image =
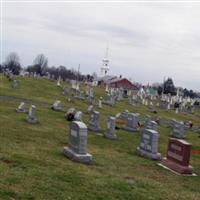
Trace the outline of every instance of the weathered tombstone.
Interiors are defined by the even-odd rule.
[[[63,93],[65,96],[71,95],[70,94],[70,89],[65,87]]]
[[[16,110],[16,111],[20,113],[24,113],[25,111],[24,107],[25,103],[23,102],[22,101]]]
[[[94,96],[94,92],[92,91],[94,91],[93,87],[90,87],[89,90],[89,96],[93,98]]]
[[[61,81],[60,75],[57,82],[57,86],[61,86],[60,79]]]
[[[116,128],[119,129],[119,128],[123,128],[123,127],[126,123],[129,111],[127,110],[126,110],[121,113],[117,113],[115,117],[116,117]]]
[[[116,121],[115,117],[108,117],[107,122],[107,129],[105,133],[104,132],[104,137],[110,139],[117,139],[117,136],[115,132],[115,119]]]
[[[80,91],[78,98],[82,100],[85,100],[85,95],[84,91]]]
[[[36,106],[35,105],[31,105],[29,109],[28,115],[27,118],[27,122],[32,124],[37,123],[38,119],[37,121],[36,114]]]
[[[189,165],[191,148],[191,144],[185,141],[180,139],[170,138],[169,140],[167,153],[167,157],[162,159],[162,160],[161,164],[170,169],[180,174],[192,174],[193,172],[193,167]]]
[[[101,96],[98,103],[98,107],[101,108],[102,108],[102,98]]]
[[[163,109],[167,109],[168,107],[168,102],[164,100],[161,100],[160,105],[161,108]]]
[[[94,102],[94,97],[89,95],[86,99],[89,104],[93,104]]]
[[[55,101],[51,108],[55,111],[61,111],[62,109],[61,101],[57,100],[58,101]]]
[[[103,97],[103,99],[102,103],[107,105],[114,106],[115,102],[114,96],[113,96],[109,94],[107,94],[107,95]]]
[[[147,129],[155,130],[156,132],[157,128],[157,123],[155,121],[149,120],[150,121],[146,121],[148,122],[146,123],[144,128]]]
[[[118,91],[117,100],[120,101],[123,99],[123,91],[121,89]]]
[[[188,122],[184,122],[184,129],[189,130],[191,130],[193,126],[193,125],[192,121],[186,121]]]
[[[149,111],[156,114],[157,112],[157,111],[154,105],[150,105],[149,107]]]
[[[161,155],[162,154],[158,153],[158,141],[159,135],[157,131],[148,129],[144,129],[143,133],[142,133],[140,141],[140,145],[137,149],[138,154],[144,157],[149,158],[154,160],[158,160],[161,159]]]
[[[176,121],[173,126],[171,134],[171,136],[176,138],[183,139],[184,137],[184,124],[185,123]]]
[[[12,88],[16,88],[18,85],[18,84],[17,80],[13,80],[12,83]]]
[[[170,119],[168,122],[168,125],[170,128],[174,128],[173,127],[176,122],[176,120],[174,119]]]
[[[145,115],[144,120],[144,127],[146,127],[148,122],[151,120],[151,116],[149,115]]]
[[[86,145],[87,147],[87,127],[83,122],[77,121],[73,121],[75,122],[71,122],[70,126],[69,135],[69,143],[68,147],[64,147],[64,155],[70,159],[71,160],[85,164],[89,164],[92,160],[92,155],[88,153],[87,152]]]
[[[71,121],[74,120],[75,112],[76,114],[76,109],[74,108],[69,108],[67,112],[65,114],[65,119],[66,117],[67,121]]]
[[[163,124],[162,123],[162,117],[158,116],[157,118],[156,116],[155,122],[159,125]]]
[[[139,114],[137,113],[128,113],[127,122],[126,120],[126,125],[123,127],[125,130],[133,132],[138,130],[139,126]]]
[[[99,112],[95,111],[91,111],[90,114],[89,121],[89,125],[88,126],[89,130],[96,131],[100,131],[99,118]]]
[[[94,106],[93,105],[89,105],[91,106],[88,106],[87,112],[88,114],[94,110]]]
[[[82,121],[82,112],[81,111],[77,111],[74,116],[74,120],[77,121]]]

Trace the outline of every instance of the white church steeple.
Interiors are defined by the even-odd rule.
[[[108,46],[106,49],[106,53],[104,59],[102,60],[101,75],[102,76],[108,75],[107,74],[109,70],[109,66],[108,51]]]

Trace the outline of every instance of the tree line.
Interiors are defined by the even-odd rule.
[[[70,79],[82,81],[86,80],[88,81],[92,81],[93,77],[89,74],[85,75],[81,74],[79,71],[72,69],[68,69],[64,66],[61,66],[57,67],[53,66],[49,67],[48,64],[48,58],[43,54],[38,54],[33,61],[32,65],[27,66],[23,69],[26,73],[27,72],[41,76],[45,76],[49,75],[54,79],[58,79],[60,76],[63,80]],[[6,70],[11,72],[11,73],[15,75],[19,75],[22,70],[22,68],[18,54],[14,52],[11,52],[6,58],[5,62],[1,64],[0,65],[0,72],[6,71]]]
[[[84,75],[80,73],[80,72],[73,69],[68,69],[64,66],[54,67],[56,66],[49,67],[48,64],[48,58],[43,54],[38,54],[34,60],[33,59],[33,64],[28,66],[23,69],[27,72],[32,73],[36,73],[36,74],[41,76],[45,76],[49,75],[55,79],[59,79],[57,78],[60,77],[64,80],[69,79],[73,80],[86,81],[93,81],[93,80],[96,75],[97,74],[89,75],[91,74]],[[20,59],[17,53],[13,52],[7,56],[7,57],[4,63],[0,65],[0,73],[1,73],[6,70],[9,70],[12,74],[17,75],[19,75],[22,69],[22,67],[20,63]],[[163,94],[161,93],[175,95],[177,94],[177,89],[174,85],[172,78],[168,78],[164,83],[154,89],[157,89],[159,95]],[[181,90],[182,93],[184,97],[190,97],[192,98],[199,97],[199,94],[195,93],[193,90],[189,90],[185,88]]]

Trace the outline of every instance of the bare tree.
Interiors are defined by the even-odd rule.
[[[41,54],[37,55],[33,62],[33,65],[37,74],[44,75],[46,71],[46,69],[48,66],[48,58],[43,55],[45,54]]]
[[[7,69],[13,73],[13,74],[18,75],[20,73],[21,67],[20,60],[18,54],[14,52],[10,53],[7,57],[6,60],[3,65],[4,68]]]

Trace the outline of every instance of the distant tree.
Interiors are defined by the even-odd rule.
[[[176,95],[176,89],[174,85],[173,80],[170,78],[169,78],[164,82],[163,86],[164,92],[164,94],[169,94],[170,93],[172,95]]]
[[[163,87],[162,86],[158,86],[157,91],[159,96],[160,95],[161,95],[163,91]]]
[[[10,71],[15,75],[19,75],[21,68],[20,60],[18,54],[14,52],[10,53],[7,57],[6,60],[3,65],[3,69],[4,68]]]
[[[3,65],[0,64],[0,73],[4,72],[3,71]]]
[[[41,76],[45,74],[46,72],[46,70],[48,66],[48,58],[43,55],[45,54],[41,54],[37,55],[33,62],[33,68],[36,73],[41,75]]]

